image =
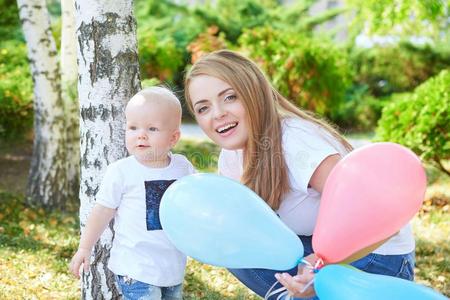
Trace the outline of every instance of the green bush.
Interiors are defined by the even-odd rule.
[[[284,30],[280,31],[267,27],[245,31],[239,40],[240,48],[257,62],[271,79],[276,88],[284,95],[295,102],[299,106],[332,118],[332,111],[339,107],[343,100],[346,91],[350,83],[351,73],[349,69],[345,52],[338,49],[331,42],[324,39],[313,38],[300,35]]]
[[[23,136],[27,131],[31,129],[33,116],[32,100],[33,86],[26,53],[26,45],[19,41],[10,40],[12,41],[4,41],[0,51],[0,138],[15,138]]]
[[[143,74],[143,78],[157,78],[162,81],[169,81],[173,80],[174,74],[179,70],[183,63],[183,50],[176,47],[175,41],[169,36],[163,38],[157,35],[155,31],[151,29],[142,30],[139,35],[139,57],[141,70],[141,74]]]
[[[2,43],[6,40],[12,39],[21,40],[23,41],[23,36],[21,31],[17,1],[13,0],[0,0],[1,15],[0,22],[0,35],[2,39]]]
[[[167,81],[173,84],[181,86],[183,79],[183,73],[185,66],[190,60],[190,56],[187,50],[187,46],[207,27],[200,23],[190,14],[186,11],[186,7],[182,5],[178,5],[166,0],[162,1],[158,0],[139,0],[135,2],[135,8],[137,23],[137,32],[138,38],[140,66],[142,78],[157,78],[162,81]]]
[[[396,45],[384,46],[380,46],[369,49],[353,49],[350,56],[352,65],[354,66],[355,78],[356,83],[361,85],[368,84],[370,93],[377,97],[389,95],[393,93],[409,92],[429,78],[436,75],[443,69],[450,67],[450,52],[446,50],[439,51],[429,46],[418,47],[407,43],[400,43]]]
[[[179,153],[185,155],[198,171],[205,172],[215,172],[217,167],[218,157],[220,152],[220,148],[215,144],[211,142],[204,141],[186,140],[180,140],[174,150],[174,152]]]
[[[393,102],[385,107],[376,132],[378,140],[395,142],[404,145],[412,150],[424,160],[434,164],[440,169],[450,175],[450,173],[443,165],[443,160],[450,160],[450,70],[444,70],[437,76],[430,79],[415,89],[414,93],[408,94],[394,95]]]
[[[381,115],[382,109],[386,102],[386,99],[373,97],[368,91],[368,85],[355,85],[347,90],[344,100],[337,109],[333,110],[331,119],[341,128],[353,132],[364,132],[373,131]]]

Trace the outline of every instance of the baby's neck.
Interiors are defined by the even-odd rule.
[[[136,155],[135,157],[139,163],[140,163],[147,167],[154,168],[163,168],[167,167],[170,163],[170,157],[167,153],[167,155],[160,158],[151,159],[145,160],[139,159]]]

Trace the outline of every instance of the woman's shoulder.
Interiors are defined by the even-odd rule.
[[[306,120],[299,117],[287,117],[289,118],[284,118],[282,121],[282,129],[283,135],[290,134],[296,134],[300,135],[302,134],[306,135],[311,134],[316,134],[322,130],[321,126],[311,121]]]
[[[293,117],[289,118],[283,119],[282,124],[282,134],[283,144],[286,146],[290,144],[297,144],[313,145],[317,143],[322,143],[323,141],[330,142],[334,142],[335,138],[325,129],[318,124],[311,121],[305,120],[298,117]]]
[[[311,121],[293,117],[284,119],[282,125],[282,129],[283,133],[282,138],[283,148],[286,155],[294,156],[297,157],[301,153],[310,156],[317,156],[324,152],[328,153],[335,152],[339,153],[343,155],[347,152],[341,144],[331,133],[321,126]]]

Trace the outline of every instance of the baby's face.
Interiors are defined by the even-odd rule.
[[[126,124],[126,146],[129,153],[135,156],[141,163],[152,162],[166,159],[169,151],[174,146],[178,139],[179,135],[179,127],[175,115],[170,106],[155,102],[148,102],[134,101],[129,103],[125,112],[127,121]]]

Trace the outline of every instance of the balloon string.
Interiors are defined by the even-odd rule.
[[[289,300],[293,299],[291,295],[290,296],[289,291],[285,290],[287,291],[285,291],[278,296],[276,300],[281,300],[279,299],[285,300]],[[285,298],[283,297],[286,296]]]
[[[277,299],[278,300],[281,295],[284,295],[289,292],[285,290],[287,289],[284,287],[279,288],[275,290],[273,290],[275,287],[279,282],[277,280],[270,288],[266,293],[264,299],[265,300],[267,300],[272,296],[278,293],[282,292],[284,292],[280,294]],[[287,298],[286,300],[288,300]]]
[[[308,261],[303,258],[302,258],[300,262],[300,264],[305,264],[306,266],[306,268],[310,269],[314,269],[313,265]]]
[[[310,280],[303,288],[300,292],[303,293],[314,283],[314,278]]]

